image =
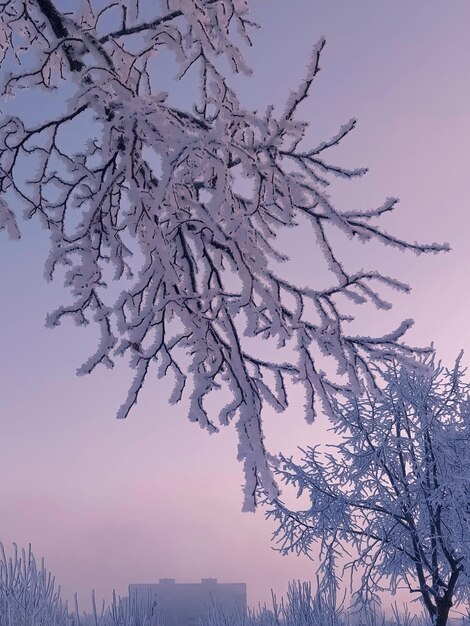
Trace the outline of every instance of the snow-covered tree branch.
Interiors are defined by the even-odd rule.
[[[316,43],[303,82],[289,95],[284,111],[277,115],[271,107],[263,115],[245,110],[228,82],[227,65],[235,72],[249,73],[238,44],[251,46],[252,24],[246,0],[183,0],[114,2],[41,0],[0,0],[1,93],[12,99],[20,89],[50,93],[56,105],[37,122],[4,111],[0,116],[0,225],[12,238],[19,236],[19,214],[37,218],[50,233],[50,255],[46,264],[46,278],[61,275],[73,298],[48,316],[49,327],[70,316],[79,324],[96,323],[102,333],[96,351],[78,371],[89,374],[99,363],[112,368],[116,356],[126,355],[136,375],[117,417],[126,418],[147,378],[168,376],[174,385],[170,401],[176,403],[186,394],[190,401],[189,418],[212,432],[234,420],[239,434],[239,457],[245,468],[245,509],[253,510],[260,485],[274,498],[278,493],[264,444],[262,417],[265,404],[281,412],[287,407],[289,383],[299,383],[306,389],[305,416],[311,422],[318,407],[331,414],[331,399],[337,391],[371,389],[377,384],[373,364],[390,357],[409,358],[415,352],[401,340],[412,321],[408,320],[383,337],[348,335],[348,312],[342,309],[341,298],[388,309],[382,293],[383,287],[407,291],[408,285],[374,271],[348,271],[331,242],[335,229],[364,242],[374,239],[393,247],[418,253],[443,251],[447,246],[408,243],[378,227],[377,218],[396,207],[393,197],[375,210],[341,212],[332,205],[326,189],[332,179],[360,177],[366,170],[329,165],[323,154],[353,131],[355,120],[346,123],[334,136],[314,147],[302,146],[308,123],[296,119],[298,106],[306,99],[319,68],[324,41]],[[313,245],[321,249],[331,279],[329,287],[318,289],[284,280],[277,268],[287,255],[276,247],[276,235],[284,229],[295,226],[301,215],[310,221]],[[200,88],[184,110],[171,104],[171,97],[159,90],[160,50],[173,51],[181,80],[198,71]],[[218,391],[229,401],[217,416],[209,411],[206,398]],[[313,351],[317,349],[336,362],[338,376],[326,374]],[[279,357],[260,356],[258,337]]]
[[[276,519],[275,537],[282,552],[309,553],[316,542],[321,545],[320,559],[324,585],[338,585],[338,577],[347,569],[358,575],[357,600],[366,604],[374,600],[378,591],[391,590],[393,594],[401,586],[418,595],[436,626],[445,626],[451,606],[456,602],[468,601],[470,589],[470,484],[469,479],[470,457],[470,385],[464,379],[459,357],[452,372],[432,365],[429,370],[419,372],[392,364],[385,374],[386,386],[381,398],[368,397],[335,404],[337,444],[325,447],[315,446],[303,451],[303,464],[284,457],[276,473],[284,483],[294,485],[300,495],[305,491],[312,505],[303,511],[293,511],[279,499],[269,504],[267,516]]]

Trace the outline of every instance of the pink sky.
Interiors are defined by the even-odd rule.
[[[290,579],[313,579],[316,565],[304,558],[282,557],[272,550],[271,527],[261,514],[241,514],[243,470],[236,460],[236,437],[231,427],[211,437],[186,419],[185,406],[167,406],[168,385],[160,381],[145,389],[137,407],[125,422],[113,419],[131,377],[123,362],[113,373],[103,369],[86,378],[75,378],[75,369],[92,351],[94,331],[79,329],[68,323],[53,331],[43,329],[45,314],[62,298],[60,285],[46,286],[41,273],[47,246],[46,235],[34,224],[27,224],[22,241],[14,244],[2,236],[0,247],[0,282],[2,286],[0,367],[2,450],[0,456],[0,538],[10,551],[13,540],[23,547],[31,542],[36,557],[43,557],[69,599],[76,590],[87,608],[92,587],[107,600],[113,588],[125,595],[128,583],[153,582],[164,576],[190,582],[211,576],[225,582],[247,582],[249,603],[269,601],[271,588],[283,594]],[[338,164],[370,167],[370,173],[358,182],[335,184],[337,205],[344,208],[373,207],[392,194],[402,200],[389,228],[411,240],[449,242],[454,250],[446,256],[416,257],[369,246],[360,247],[354,262],[392,274],[413,284],[412,296],[393,296],[396,307],[385,319],[367,308],[361,322],[367,330],[391,328],[404,317],[415,317],[416,325],[409,334],[408,341],[422,346],[434,341],[441,358],[450,365],[461,347],[468,351],[470,302],[467,296],[469,267],[470,49],[468,41],[469,1],[399,0],[378,3],[374,0],[254,0],[255,16],[262,26],[249,57],[256,75],[239,81],[242,101],[250,108],[281,103],[288,90],[296,86],[307,63],[310,45],[324,34],[328,41],[312,99],[302,107],[302,116],[312,121],[312,141],[329,137],[352,116],[359,118],[358,128],[330,158]],[[324,433],[318,425],[308,427],[302,422],[301,397],[296,397],[286,415],[268,415],[265,422],[269,449],[293,454],[297,446],[321,441]],[[309,241],[303,230],[290,245],[296,256],[292,269],[308,281]]]

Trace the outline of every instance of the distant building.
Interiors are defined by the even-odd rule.
[[[155,606],[158,615],[163,618],[166,626],[195,626],[198,619],[208,612],[215,605],[220,607],[228,614],[240,611],[245,612],[247,607],[246,588],[246,583],[219,583],[213,578],[202,579],[200,583],[176,583],[174,579],[159,579],[159,584],[129,584],[129,599],[133,602],[148,608]]]

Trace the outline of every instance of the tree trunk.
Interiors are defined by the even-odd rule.
[[[442,598],[437,604],[437,612],[434,618],[435,622],[434,621],[435,626],[446,626],[448,621],[449,612],[452,605],[452,602],[446,598]]]

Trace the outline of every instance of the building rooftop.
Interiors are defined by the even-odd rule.
[[[222,609],[227,615],[246,611],[247,602],[246,595],[246,583],[219,583],[216,578],[204,578],[198,583],[178,583],[174,578],[161,578],[158,583],[135,583],[129,585],[129,599],[149,609],[153,608],[164,619],[167,626],[192,626],[215,606]]]

